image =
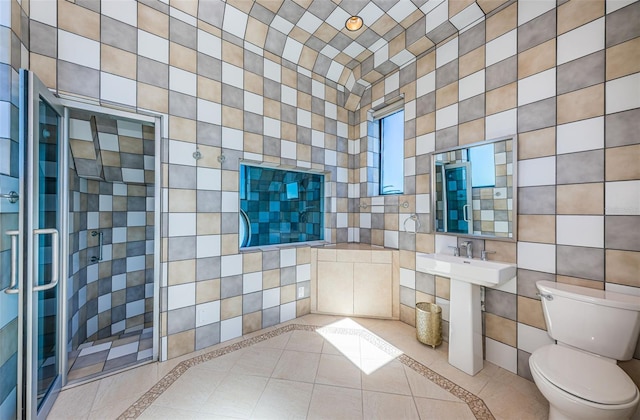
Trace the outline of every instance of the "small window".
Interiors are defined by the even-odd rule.
[[[380,189],[379,193],[382,195],[393,194],[402,194],[404,190],[404,111],[400,110],[384,117],[379,120],[380,134]]]
[[[495,160],[494,143],[473,147],[469,149],[469,160],[471,163],[471,173],[472,187],[495,187]]]

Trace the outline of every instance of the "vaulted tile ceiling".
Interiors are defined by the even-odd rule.
[[[206,0],[200,0],[198,8],[198,18],[213,25],[238,38],[345,87],[348,91],[358,96],[371,84],[414,60],[435,45],[472,24],[484,19],[485,14],[510,1],[505,0],[277,0]],[[362,17],[365,25],[357,31],[351,32],[345,28],[346,19],[355,15]]]

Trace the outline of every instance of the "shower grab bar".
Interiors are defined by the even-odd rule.
[[[57,229],[53,228],[49,228],[47,229],[36,229],[33,231],[34,237],[43,234],[49,235],[48,234],[52,235],[52,256],[51,267],[52,273],[51,280],[49,283],[41,285],[33,286],[33,291],[35,292],[48,290],[54,288],[57,284],[59,280],[59,250],[58,233]]]
[[[16,264],[17,256],[17,244],[19,232],[18,230],[11,230],[6,232],[6,234],[11,237],[11,247],[10,280],[10,286],[3,291],[7,294],[15,294],[19,293],[19,289],[16,287],[18,282],[17,263]]]
[[[98,244],[99,250],[99,254],[96,258],[96,256],[92,256],[90,260],[93,263],[98,262],[103,260],[103,232],[95,231],[95,230],[91,232],[91,236],[98,236],[99,242],[99,246]]]
[[[469,213],[468,208],[469,210],[469,205],[467,204],[463,206],[463,218],[465,222],[469,222]]]
[[[248,233],[247,241],[245,245],[242,246],[246,247],[249,247],[252,235],[251,221],[250,220],[246,212],[242,209],[240,209],[240,214],[241,212],[242,216],[246,222]]]
[[[403,225],[405,232],[411,234],[415,235],[420,229],[421,227],[421,223],[418,216],[414,213],[404,221]],[[410,220],[414,221],[414,230],[410,232],[407,228],[406,223]]]

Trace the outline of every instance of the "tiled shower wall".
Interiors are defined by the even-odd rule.
[[[640,116],[640,3],[623,1],[559,1],[517,2],[483,2],[484,9],[496,7],[483,21],[443,41],[432,51],[367,90],[356,118],[356,161],[365,162],[368,149],[366,114],[371,105],[405,94],[405,182],[407,194],[398,200],[410,202],[411,208],[396,210],[396,197],[376,198],[354,195],[352,209],[361,203],[378,204],[354,214],[351,220],[356,240],[400,248],[401,278],[401,316],[404,321],[413,325],[415,301],[437,301],[443,305],[448,319],[449,280],[415,272],[415,252],[451,252],[446,245],[456,245],[455,238],[429,233],[430,172],[429,155],[431,151],[509,135],[518,134],[518,243],[473,240],[476,258],[482,248],[498,252],[489,258],[518,263],[518,279],[499,290],[487,290],[485,320],[485,358],[529,379],[528,357],[533,350],[550,342],[535,286],[537,280],[550,280],[640,295],[640,142],[638,135]],[[414,210],[422,218],[423,232],[414,236],[402,232],[403,219]],[[355,167],[351,175],[365,192],[367,181]]]
[[[80,178],[72,168],[70,174],[69,270],[68,289],[68,326],[70,347],[73,351],[84,342],[111,337],[127,331],[139,330],[153,325],[153,262],[154,216],[153,185],[112,183]],[[92,261],[92,257],[99,257],[99,237],[91,235],[94,231],[103,233],[102,261]]]

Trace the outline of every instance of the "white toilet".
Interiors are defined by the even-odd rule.
[[[558,343],[542,347],[533,352],[529,360],[532,376],[538,388],[550,404],[549,419],[628,419],[634,414],[640,401],[640,392],[629,376],[616,364],[616,360],[629,360],[633,355],[640,331],[640,297],[545,281],[536,282],[542,302],[548,333]]]

